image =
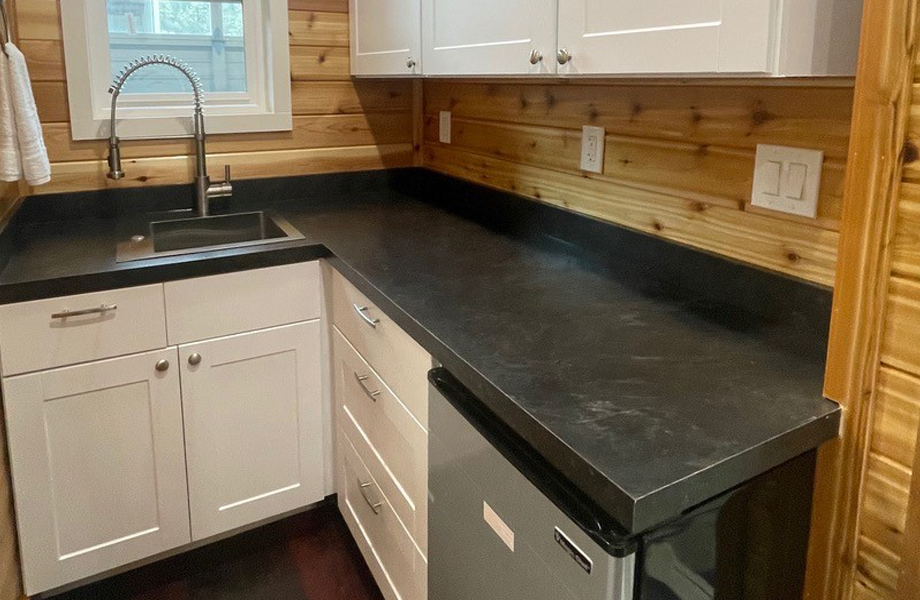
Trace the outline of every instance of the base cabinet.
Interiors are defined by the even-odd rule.
[[[168,366],[177,362],[176,349],[167,349],[4,379],[3,385],[25,590],[29,595],[50,589],[190,543],[179,369]]]
[[[180,346],[192,538],[197,541],[319,501],[324,495],[323,426],[322,421],[320,323],[313,321]]]

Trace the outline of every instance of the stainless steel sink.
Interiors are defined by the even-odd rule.
[[[259,211],[223,215],[151,222],[145,234],[132,236],[131,240],[118,244],[116,258],[118,263],[159,257],[269,244],[302,239],[303,235],[286,220]]]

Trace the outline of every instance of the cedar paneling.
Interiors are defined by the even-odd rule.
[[[890,282],[888,310],[881,358],[883,363],[913,374],[920,374],[920,302],[920,281],[892,277]]]
[[[748,213],[738,209],[639,189],[591,176],[552,170],[470,153],[439,145],[426,145],[424,154],[426,166],[445,173],[518,194],[666,238],[827,285],[832,285],[838,237],[836,232]]]
[[[920,377],[883,365],[879,372],[876,403],[873,417],[871,447],[873,451],[901,465],[912,465],[915,455],[917,431],[920,427]]]
[[[246,179],[280,176],[390,168],[411,164],[413,151],[412,143],[404,144],[289,150],[209,155],[210,166],[217,173],[224,164],[232,166],[235,178]],[[190,180],[194,177],[195,158],[183,155],[133,159],[124,161],[127,177],[115,183],[106,177],[108,167],[105,161],[64,162],[52,164],[52,182],[42,187],[44,194],[65,191],[82,191],[94,189],[162,185]]]
[[[761,85],[736,85],[724,81],[718,86],[669,80],[667,84],[595,83],[474,83],[428,79],[425,83],[425,114],[435,115],[442,110],[451,110],[454,118],[516,123],[577,130],[586,125],[604,126],[609,134],[751,149],[762,143],[825,149],[828,157],[842,159],[846,158],[853,98],[853,87],[812,87]]]
[[[350,82],[324,82],[316,81],[292,83],[292,105],[294,115],[311,115],[344,114],[381,111],[412,111],[411,88],[405,80],[375,81],[355,80]]]
[[[894,31],[907,31],[903,47],[913,58],[913,73],[887,65],[874,66],[874,71],[893,77],[913,77],[913,86],[908,99],[911,104],[907,131],[898,140],[901,161],[890,194],[897,201],[889,230],[881,235],[878,241],[882,251],[890,250],[890,268],[884,272],[886,286],[882,290],[885,301],[884,326],[881,337],[875,385],[872,396],[860,389],[861,395],[871,400],[868,417],[868,456],[864,467],[857,515],[858,537],[856,544],[853,599],[874,598],[881,600],[918,598],[920,575],[916,558],[920,552],[920,519],[909,522],[909,504],[920,502],[915,492],[920,486],[913,476],[918,467],[917,441],[920,428],[920,267],[920,170],[917,153],[920,142],[920,62],[915,41],[905,23],[914,25],[920,2],[899,0],[905,18],[890,21]],[[893,98],[892,116],[901,110],[902,102]],[[914,515],[920,515],[920,503],[913,507]],[[853,327],[853,323],[842,323],[841,328]]]
[[[311,10],[329,12],[337,12],[348,13],[348,0],[289,0],[288,6],[292,10],[303,10],[307,11]]]
[[[407,112],[377,112],[373,113],[309,116],[295,116],[291,132],[274,132],[209,136],[208,149],[210,154],[256,152],[274,150],[291,150],[317,148],[404,144],[411,144],[411,114]],[[44,132],[50,158],[53,162],[104,160],[108,152],[107,140],[72,141],[69,123],[49,123],[44,125]],[[191,155],[194,151],[193,139],[180,140],[160,140],[130,141],[123,145],[122,158],[135,158],[182,155]]]
[[[894,274],[920,280],[920,184],[905,182],[902,186],[896,231],[892,246],[892,270]],[[920,103],[916,108],[920,111]]]
[[[293,81],[316,80],[350,80],[349,50],[345,47],[290,46],[291,73]]]
[[[22,40],[19,44],[20,49],[27,61],[30,76],[33,82],[60,82],[66,79],[64,62],[63,43],[59,40]]]
[[[347,0],[290,0],[289,21],[291,56],[293,131],[210,136],[208,147],[212,169],[216,174],[224,163],[233,165],[235,178],[250,178],[405,166],[413,164],[413,110],[412,83],[406,80],[386,81],[352,81],[349,76]],[[27,58],[53,169],[52,183],[32,189],[31,193],[41,193],[191,182],[191,140],[126,141],[122,149],[129,177],[118,183],[105,178],[106,141],[74,142],[71,138],[58,0],[29,0],[16,5],[21,47]]]
[[[424,83],[424,163],[428,167],[774,270],[826,285],[833,285],[853,90],[845,87],[763,86],[674,82],[667,85],[643,83],[514,83],[429,80]],[[749,202],[757,143],[781,144],[819,148],[826,152],[818,219],[804,219],[753,208]],[[604,174],[586,174],[579,169],[581,128],[588,123],[607,128]],[[452,112],[452,144],[438,142],[439,112],[444,109]]]
[[[749,203],[753,177],[755,154],[753,150],[635,137],[607,135],[604,174],[590,176],[600,179],[608,179],[645,190],[661,192],[689,199],[741,208]],[[571,172],[579,172],[581,131],[550,127],[455,119],[452,123],[452,147],[533,166]],[[830,160],[825,163],[817,221],[789,218],[801,222],[809,222],[826,229],[838,229],[845,164],[841,161]],[[425,115],[425,143],[438,144],[438,115]],[[782,218],[787,217],[764,210],[761,214]]]
[[[348,47],[349,41],[349,30],[348,15],[341,13],[291,11],[289,15],[290,45],[336,46]]]
[[[19,40],[62,40],[61,21],[58,0],[21,0],[16,3],[15,12]]]
[[[869,456],[863,492],[863,510],[860,528],[860,533],[886,550],[882,555],[894,559],[888,565],[889,569],[895,570],[897,565],[896,559],[903,547],[911,474],[910,469],[902,464],[873,452]],[[878,592],[886,591],[876,588]]]
[[[69,122],[69,107],[66,83],[62,82],[33,82],[33,88],[38,114],[42,123],[55,122]]]

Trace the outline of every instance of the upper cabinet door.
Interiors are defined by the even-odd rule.
[[[4,379],[3,386],[25,588],[29,596],[190,543],[179,373],[176,349],[168,349]]]
[[[422,71],[421,57],[420,0],[349,0],[351,64],[352,75],[420,75]]]
[[[196,541],[302,507],[323,499],[325,491],[324,439],[321,370],[321,329],[319,320],[184,345],[179,348],[186,447],[192,539]]]
[[[631,74],[738,73],[765,73],[771,71],[771,32],[777,0],[559,0],[559,49],[570,57],[558,71],[563,74]]]
[[[556,27],[556,0],[423,0],[422,14],[425,75],[515,75],[555,73]]]

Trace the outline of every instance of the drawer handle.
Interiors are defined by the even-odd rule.
[[[369,325],[374,328],[380,323],[379,319],[370,317],[365,313],[369,310],[367,306],[359,306],[358,304],[354,304],[353,306],[355,310],[362,319]]]
[[[359,479],[357,479],[360,489],[361,493],[365,501],[375,514],[380,514],[380,510],[382,506],[382,502],[372,502],[368,495],[368,490],[372,484],[369,482],[363,482]]]
[[[81,316],[95,314],[103,314],[117,310],[117,304],[104,304],[99,307],[72,311],[68,309],[51,315],[51,319],[65,319],[69,317]]]
[[[369,376],[365,375],[358,375],[358,373],[354,373],[355,378],[358,383],[367,396],[376,402],[378,395],[379,397],[380,391],[378,390],[370,390],[367,386],[365,382],[368,380]]]

